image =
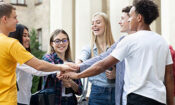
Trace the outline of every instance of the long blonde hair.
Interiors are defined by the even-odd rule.
[[[112,34],[110,21],[107,15],[108,14],[106,14],[102,12],[96,12],[95,15],[94,13],[92,18],[96,17],[97,16],[101,16],[103,18],[105,25],[105,27],[104,36],[106,40],[105,39],[106,46],[110,46],[109,47],[114,43],[114,40]],[[94,55],[93,48],[94,48],[94,44],[96,44],[98,53],[99,54],[103,52],[100,48],[97,42],[97,35],[96,37],[92,31],[91,44],[91,57],[95,56]]]

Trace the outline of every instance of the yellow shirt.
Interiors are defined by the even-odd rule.
[[[16,67],[17,61],[20,64],[22,64],[33,58],[33,55],[31,54],[27,51],[25,49],[16,39],[10,38],[1,33],[0,36],[0,105],[17,105],[17,96],[16,79]]]

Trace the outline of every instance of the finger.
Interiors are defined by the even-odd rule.
[[[78,67],[80,66],[74,63],[68,62],[70,63],[67,63],[65,64],[72,68],[76,70],[79,70],[80,67]]]

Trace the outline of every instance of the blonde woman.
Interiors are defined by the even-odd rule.
[[[87,46],[84,47],[79,58],[78,59],[77,63],[80,63],[85,61],[106,51],[114,42],[114,41],[111,30],[110,22],[108,17],[105,13],[99,12],[98,12],[94,14],[92,18],[92,26],[91,24],[92,34],[91,45]],[[89,101],[89,105],[115,105],[115,82],[109,82],[108,79],[115,79],[115,68],[112,68],[112,71],[106,70],[106,73],[104,72],[96,76],[90,77],[89,80],[92,84],[90,96]]]

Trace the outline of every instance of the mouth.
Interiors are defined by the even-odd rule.
[[[62,50],[63,48],[64,50],[65,46],[60,46],[62,47],[58,47],[58,49]]]
[[[97,28],[92,31],[96,32],[99,32],[100,30],[101,29]]]

